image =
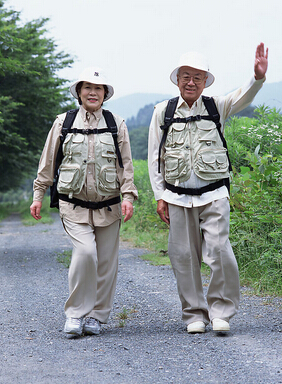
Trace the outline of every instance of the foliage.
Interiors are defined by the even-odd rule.
[[[49,19],[35,20],[22,25],[20,19],[20,13],[4,9],[4,3],[0,0],[0,32],[1,36],[0,49],[0,80],[1,84],[0,95],[0,166],[1,180],[0,191],[5,191],[19,186],[22,180],[26,178],[37,164],[47,134],[56,115],[70,104],[69,98],[64,87],[66,80],[57,77],[57,71],[71,65],[73,61],[68,54],[56,51],[57,46],[52,39],[46,38],[46,31],[45,26]]]
[[[134,202],[134,214],[132,219],[126,223],[123,223],[121,231],[123,239],[133,242],[137,247],[148,248],[157,254],[162,254],[162,250],[166,252],[167,246],[167,240],[168,226],[160,220],[156,212],[156,204],[150,182],[148,172],[147,160],[133,160],[134,170],[134,181],[138,191],[138,200]]]
[[[248,166],[247,152],[254,152],[256,148],[259,144],[261,153],[268,153],[275,156],[275,155],[279,154],[279,146],[282,142],[282,115],[275,108],[271,110],[267,107],[261,106],[255,110],[255,118],[250,119],[245,117],[234,117],[229,120],[225,130],[225,137],[228,144],[228,149],[232,165],[235,170],[240,170],[240,166]]]
[[[257,147],[254,153],[248,152],[247,159],[251,167],[241,167],[241,172],[234,175],[233,181],[231,187],[231,233],[230,237],[234,251],[237,257],[239,267],[243,281],[248,282],[251,275],[253,284],[258,292],[265,290],[269,292],[282,291],[282,233],[281,229],[282,219],[282,209],[281,205],[282,193],[282,156],[275,157],[269,154],[259,155],[259,147]]]
[[[149,128],[147,127],[142,127],[129,131],[130,142],[131,144],[132,157],[135,159],[139,159],[146,160],[148,156],[148,136]]]

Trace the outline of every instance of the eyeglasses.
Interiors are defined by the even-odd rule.
[[[180,81],[184,84],[189,83],[193,78],[193,83],[196,84],[201,84],[206,78],[206,77],[199,75],[192,76],[186,75],[179,77]]]

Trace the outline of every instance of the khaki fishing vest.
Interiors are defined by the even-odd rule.
[[[178,186],[178,184],[186,181],[190,178],[192,169],[199,178],[211,182],[229,177],[229,164],[227,156],[227,152],[223,145],[214,121],[200,120],[188,124],[182,123],[173,123],[169,128],[165,146],[164,160],[165,162],[165,179],[167,183]]]
[[[63,144],[63,159],[59,169],[58,192],[62,194],[66,194],[70,199],[74,195],[80,193],[85,183],[87,167],[89,163],[94,163],[96,188],[98,193],[102,196],[109,196],[118,195],[120,191],[116,167],[116,154],[115,147],[111,132],[106,132],[99,134],[95,134],[94,147],[94,159],[88,160],[88,135],[80,133],[68,133]],[[78,113],[73,124],[72,128],[85,129],[81,115]],[[98,129],[107,127],[103,115],[98,124]],[[118,127],[120,122],[117,122]]]

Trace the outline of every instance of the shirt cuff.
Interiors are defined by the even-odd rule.
[[[133,204],[133,203],[137,198],[138,197],[130,193],[125,193],[122,195],[122,199],[130,202]]]

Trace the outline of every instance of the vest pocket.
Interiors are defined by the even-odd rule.
[[[78,184],[80,173],[80,169],[79,165],[74,164],[68,165],[65,164],[60,167],[59,179],[58,182],[58,186],[57,188],[59,193],[66,194],[71,194],[71,198],[73,194],[74,193],[78,193],[80,192],[79,183]]]
[[[195,161],[195,165],[194,167],[197,174],[201,176],[205,179],[210,179],[226,177],[222,174],[227,173],[228,175],[228,165],[229,167],[226,151],[225,149],[219,150],[204,150],[199,152]]]
[[[119,192],[119,184],[117,178],[116,168],[105,165],[104,165],[100,170],[98,178],[98,187],[99,191],[103,196],[103,193],[113,193]]]
[[[185,141],[185,133],[184,135],[185,124],[181,123],[174,123],[170,128],[167,137],[166,142],[166,146],[168,147],[173,146],[171,147],[179,146],[183,145]]]
[[[185,160],[184,156],[179,153],[174,152],[174,154],[170,154],[166,151],[165,158],[165,180],[169,183],[175,185],[187,179],[189,160],[187,157]]]

